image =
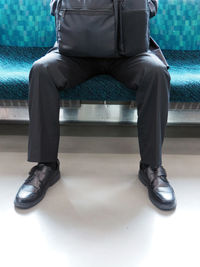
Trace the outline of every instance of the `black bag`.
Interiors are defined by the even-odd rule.
[[[149,22],[150,12],[148,4],[148,0],[51,0],[50,4],[51,10],[51,14],[55,16],[56,32],[56,38],[60,53],[70,56],[91,57],[107,57],[111,58],[123,56],[133,56],[148,50],[149,46],[149,40],[150,36],[149,31]]]

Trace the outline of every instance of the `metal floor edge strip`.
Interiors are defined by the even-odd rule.
[[[77,122],[92,123],[117,124],[137,124],[137,109],[130,106],[131,105],[107,104],[81,104],[81,106],[60,107],[60,115],[59,120],[61,124]],[[168,125],[200,125],[200,109],[173,109],[169,108],[168,119]],[[15,123],[28,123],[29,121],[28,106],[0,106],[0,123],[6,123],[4,122]]]

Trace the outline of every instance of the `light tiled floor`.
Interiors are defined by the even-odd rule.
[[[163,166],[167,169],[168,178],[175,190],[177,199],[177,209],[173,212],[162,211],[153,206],[148,198],[147,190],[137,177],[139,159],[137,138],[85,137],[71,137],[61,136],[59,151],[61,178],[55,185],[49,188],[44,199],[31,209],[25,210],[15,209],[13,203],[16,192],[27,176],[30,169],[35,163],[26,161],[27,155],[27,136],[0,136],[0,227],[0,266],[30,266],[101,267],[143,267],[152,266],[156,267],[183,266],[200,267],[199,255],[200,225],[200,139],[178,138],[166,138],[163,147]]]

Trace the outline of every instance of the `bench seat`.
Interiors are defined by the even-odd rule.
[[[16,100],[14,99],[24,100],[28,99],[28,75],[33,62],[43,56],[51,47],[24,47],[0,46],[0,99],[5,99]],[[171,75],[171,87],[170,102],[200,102],[200,64],[199,66],[200,51],[172,50],[162,50],[170,66],[169,71]],[[109,75],[104,75],[100,74],[75,87],[60,92],[61,99],[70,100],[121,101],[128,101],[135,100],[135,91],[128,88],[123,84],[113,78]]]

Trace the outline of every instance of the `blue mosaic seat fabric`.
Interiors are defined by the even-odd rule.
[[[0,99],[28,99],[28,75],[33,62],[45,54],[48,49],[53,46],[55,39],[55,26],[54,17],[50,15],[49,0],[42,0],[38,1],[32,0],[1,0],[0,5]],[[171,91],[170,101],[193,102],[200,102],[200,11],[200,0],[159,0],[159,6],[157,15],[151,19],[151,35],[159,44],[170,66],[169,72],[172,78],[171,82],[172,86]],[[62,99],[99,100],[122,101],[135,100],[135,92],[114,79],[108,75],[99,75],[75,87],[60,92]]]
[[[28,47],[10,47],[0,46],[0,99],[28,99],[28,75],[33,61],[42,56],[47,52],[48,48],[42,48],[36,47],[32,48]],[[199,65],[200,51],[183,51],[165,50],[165,55],[168,59],[170,66],[171,82],[172,86],[171,89],[170,100],[174,102],[178,101],[185,102],[200,102],[200,67]],[[135,100],[135,91],[128,88],[123,84],[114,79],[108,75],[98,75],[75,87],[60,92],[61,99],[65,99],[96,100],[123,101]]]

